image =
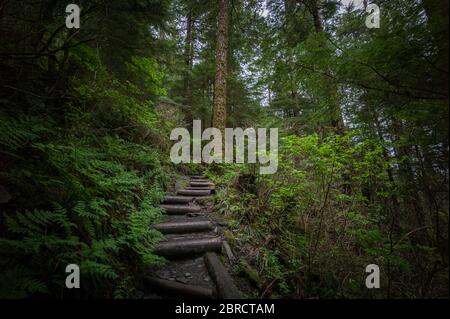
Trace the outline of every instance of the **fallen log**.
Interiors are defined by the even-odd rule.
[[[177,191],[177,195],[192,196],[207,196],[211,194],[211,190],[197,190],[199,189],[194,190],[186,189],[182,189]]]
[[[169,204],[186,204],[194,201],[194,197],[180,196],[166,196],[164,199],[164,203]]]
[[[212,229],[212,225],[210,221],[198,221],[192,220],[194,221],[175,222],[171,222],[161,223],[153,225],[154,228],[158,230],[163,234],[178,233],[185,233],[198,232],[207,231]]]
[[[221,251],[222,242],[220,237],[214,237],[212,238],[207,238],[181,239],[164,241],[157,244],[155,250],[155,254],[165,257],[180,257],[202,253],[213,251]]]
[[[224,240],[223,245],[224,248],[230,263],[233,264],[235,260],[234,254],[232,252],[231,248],[226,240],[225,242]]]
[[[184,284],[168,280],[152,277],[144,277],[143,279],[145,284],[146,284],[159,292],[164,292],[176,296],[181,296],[191,298],[214,299],[215,293],[213,289],[205,287]]]
[[[217,254],[209,252],[205,254],[204,259],[209,273],[216,285],[217,289],[218,298],[225,299],[242,299],[243,297],[241,293],[235,284],[233,280],[226,269],[220,261]]]
[[[174,214],[172,215],[191,213],[198,212],[202,209],[201,208],[200,206],[178,205],[161,205],[159,206],[165,210],[167,214]]]

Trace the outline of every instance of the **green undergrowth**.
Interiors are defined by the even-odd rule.
[[[161,210],[157,207],[163,196],[166,180],[161,152],[151,146],[130,141],[116,135],[93,135],[88,125],[84,131],[56,130],[54,126],[37,117],[2,118],[1,136],[2,152],[6,160],[1,164],[9,169],[1,172],[2,183],[12,195],[12,199],[1,213],[2,225],[0,243],[1,297],[23,297],[37,295],[68,293],[64,288],[66,265],[74,263],[80,266],[82,275],[80,295],[87,294],[91,296],[128,296],[131,292],[126,289],[139,265],[161,263],[160,259],[152,253],[152,248],[161,235],[147,226],[161,218]]]
[[[225,235],[240,259],[235,267],[236,273],[247,279],[256,291],[256,297],[275,298],[351,298],[417,297],[421,295],[421,284],[417,279],[421,269],[436,277],[429,291],[436,296],[446,296],[445,285],[448,280],[448,271],[438,271],[424,265],[440,264],[440,255],[434,246],[418,241],[411,232],[407,220],[395,225],[397,234],[392,233],[392,214],[396,213],[391,206],[395,199],[403,196],[402,190],[390,182],[387,168],[395,163],[386,162],[380,154],[386,146],[375,140],[357,138],[360,132],[349,132],[345,135],[322,138],[316,135],[302,137],[290,135],[281,138],[278,172],[272,175],[259,175],[256,165],[243,165],[223,164],[212,167],[205,173],[217,186],[216,210],[228,222]],[[370,264],[377,264],[381,270],[380,289],[367,289],[365,285],[366,267]]]
[[[68,297],[124,298],[135,296],[142,267],[160,264],[164,261],[153,253],[154,246],[162,238],[161,234],[148,226],[161,219],[162,214],[159,204],[172,177],[177,174],[169,158],[169,133],[174,124],[161,119],[155,107],[158,96],[166,94],[162,87],[162,74],[154,59],[133,56],[125,65],[127,69],[118,76],[105,65],[99,50],[86,46],[79,46],[70,56],[70,62],[77,66],[77,71],[66,81],[73,95],[70,99],[59,104],[45,103],[32,96],[23,96],[20,101],[12,100],[9,108],[2,104],[0,111],[0,184],[8,199],[0,205],[0,298],[51,297],[63,298]],[[80,289],[66,289],[65,280],[67,275],[65,271],[67,264],[78,264],[81,274]]]

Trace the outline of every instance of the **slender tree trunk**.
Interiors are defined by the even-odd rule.
[[[213,127],[217,128],[224,132],[226,124],[227,91],[227,81],[228,59],[229,26],[230,18],[230,0],[219,0],[218,28],[217,31],[216,56],[216,73],[214,87],[213,123]]]
[[[193,29],[194,19],[191,8],[188,8],[186,18],[186,33],[184,53],[185,64],[184,85],[184,104],[188,107],[185,115],[186,117],[187,127],[191,127],[193,122],[192,99],[192,93],[191,74],[193,62]]]
[[[320,0],[311,0],[309,5],[310,11],[311,14],[313,18],[314,26],[316,33],[324,32],[323,31],[323,27],[320,15]]]
[[[449,1],[435,0],[422,0],[422,3],[428,18],[428,25],[433,35],[434,41],[438,49],[438,54],[436,63],[436,67],[440,70],[435,84],[441,89],[443,93],[448,95],[448,85],[449,79],[448,75],[449,69],[449,47],[448,43],[449,35],[449,19],[448,15],[449,5]]]
[[[345,133],[345,128],[342,113],[340,106],[340,102],[338,96],[338,91],[336,87],[335,83],[329,83],[330,88],[329,90],[330,94],[329,98],[330,102],[329,114],[330,118],[330,125],[337,134],[341,135]],[[308,8],[313,18],[315,32],[319,34],[324,32],[322,21],[320,14],[321,0],[309,0],[308,3]]]
[[[390,119],[391,131],[393,135],[395,144],[394,149],[396,155],[395,155],[399,162],[398,165],[398,172],[401,186],[404,190],[403,197],[407,200],[404,200],[404,207],[405,213],[411,214],[410,220],[411,228],[415,227],[417,228],[425,226],[425,210],[422,204],[422,201],[416,179],[416,175],[413,166],[413,160],[412,145],[404,145],[405,143],[400,142],[405,133],[404,132],[404,126],[399,119],[392,117]],[[418,238],[419,234],[412,237],[420,241],[421,244],[425,243],[429,245],[432,241],[427,234],[426,238]]]
[[[185,51],[184,56],[185,54],[186,73],[184,86],[185,94],[185,105],[191,105],[192,95],[191,77],[190,74],[192,69],[193,59],[193,43],[192,39],[193,27],[194,20],[190,9],[186,18],[186,34],[185,47]]]

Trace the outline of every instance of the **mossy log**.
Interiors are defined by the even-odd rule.
[[[241,293],[235,284],[232,278],[226,269],[221,262],[217,254],[213,253],[206,253],[204,257],[205,263],[208,269],[209,274],[215,283],[216,284],[218,297],[224,299],[241,299],[243,298]]]

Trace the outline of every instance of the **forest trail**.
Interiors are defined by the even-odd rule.
[[[197,296],[213,298],[238,290],[247,299],[449,299],[449,153],[449,1],[435,0],[255,0],[251,1],[123,0],[64,1],[46,0],[25,1],[1,0],[0,13],[0,299],[148,299],[149,308],[157,310],[160,297]],[[220,283],[210,269],[234,276],[218,276]]]
[[[220,260],[220,255],[222,250],[223,240],[218,232],[218,224],[210,217],[212,207],[208,200],[215,192],[215,185],[202,176],[192,176],[184,186],[175,191],[175,195],[167,195],[161,207],[165,210],[166,215],[163,221],[152,226],[165,235],[165,239],[156,246],[155,252],[169,261],[160,268],[148,270],[150,275],[144,277],[144,282],[151,292],[157,294],[151,297],[176,298],[180,297],[191,298],[216,298],[233,299],[242,297],[232,278]]]

